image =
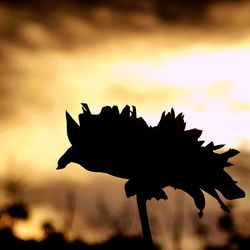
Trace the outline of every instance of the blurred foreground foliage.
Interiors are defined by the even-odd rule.
[[[240,232],[238,230],[236,226],[235,221],[232,215],[233,214],[224,214],[218,218],[218,229],[226,234],[226,240],[223,244],[217,245],[212,244],[210,243],[206,243],[204,250],[249,250],[250,248],[250,235],[244,235]]]
[[[89,244],[83,241],[78,239],[72,240],[68,240],[65,233],[62,232],[55,229],[52,223],[46,221],[42,226],[44,234],[43,239],[39,241],[31,239],[29,240],[25,240],[21,239],[15,235],[14,231],[14,227],[17,221],[29,219],[29,212],[28,208],[26,204],[22,202],[16,202],[9,204],[0,209],[0,235],[1,249],[22,250],[48,250],[52,249],[69,250],[103,250],[110,249],[108,250],[117,249],[123,250],[128,249],[147,249],[142,238],[134,236],[130,237],[119,233],[115,234],[110,238],[104,242],[95,244]],[[159,249],[158,245],[153,247],[155,250]]]
[[[23,196],[23,186],[20,180],[5,181],[4,191],[8,198],[6,202],[0,204],[0,235],[1,249],[22,250],[48,250],[52,249],[69,250],[80,250],[89,249],[93,250],[104,249],[117,249],[121,250],[130,249],[146,249],[142,238],[136,235],[128,236],[129,226],[132,222],[131,212],[129,207],[125,207],[114,214],[103,200],[99,199],[97,215],[89,215],[89,222],[91,226],[95,226],[102,227],[107,230],[111,229],[111,233],[108,239],[100,243],[91,244],[81,239],[77,238],[70,240],[68,236],[72,226],[73,215],[75,199],[73,193],[68,193],[67,197],[67,211],[68,215],[62,228],[58,230],[49,219],[41,222],[41,227],[43,234],[42,240],[27,239],[25,240],[18,237],[15,233],[16,225],[21,221],[29,221],[31,217],[32,203],[26,202]],[[237,215],[234,212],[235,207],[231,207],[229,203],[232,213],[224,213],[217,218],[217,228],[206,224],[198,219],[199,224],[195,224],[196,229],[194,233],[194,238],[199,239],[200,243],[198,249],[194,247],[194,250],[250,250],[250,231],[246,232],[239,227]],[[169,245],[165,250],[171,250],[176,249],[181,250],[185,250],[185,246],[182,244],[183,234],[182,229],[185,219],[176,212],[173,228],[173,233],[178,236],[172,243],[172,249]],[[216,244],[209,239],[209,235],[215,231],[223,235],[223,240]],[[162,242],[156,244],[154,247],[155,250],[163,249]],[[177,207],[181,204],[179,199],[174,210],[182,211]],[[170,242],[167,237],[166,241]]]
[[[118,249],[122,250],[129,249],[147,249],[141,237],[135,236],[126,236],[120,229],[116,232],[107,240],[101,243],[91,244],[85,242],[79,239],[69,240],[64,230],[56,230],[51,221],[44,222],[41,226],[43,233],[43,239],[39,241],[34,239],[24,240],[16,236],[14,228],[16,223],[19,221],[25,221],[29,220],[29,209],[25,202],[19,201],[14,201],[13,203],[9,203],[0,208],[0,241],[2,245],[1,249],[22,250],[22,249],[43,250],[57,249],[64,250],[82,250],[87,249],[95,250]],[[195,235],[202,240],[203,242],[200,247],[201,250],[250,250],[250,235],[243,234],[238,230],[233,213],[225,214],[225,213],[217,218],[217,229],[225,235],[225,240],[221,243],[216,245],[208,240],[207,234],[213,230],[214,230],[203,224],[197,225]],[[154,249],[156,250],[162,248],[155,244]]]

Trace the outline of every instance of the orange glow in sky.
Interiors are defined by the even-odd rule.
[[[219,143],[224,143],[230,146],[238,146],[242,143],[249,148],[250,136],[249,130],[250,124],[249,115],[250,109],[249,88],[250,76],[248,70],[250,63],[250,48],[243,45],[238,47],[218,49],[209,45],[189,46],[179,49],[161,50],[146,48],[144,53],[137,49],[125,50],[126,41],[121,46],[112,49],[112,43],[104,47],[86,49],[80,48],[68,53],[53,51],[29,53],[17,48],[13,54],[13,62],[22,75],[17,77],[19,84],[24,84],[25,87],[19,98],[28,101],[17,105],[23,106],[23,118],[15,121],[10,125],[2,127],[2,135],[5,141],[1,146],[3,154],[1,161],[7,155],[13,154],[19,159],[26,162],[34,162],[38,165],[55,166],[58,156],[68,144],[65,131],[65,110],[68,110],[76,119],[81,110],[80,102],[87,102],[94,113],[99,111],[103,105],[117,105],[121,108],[126,104],[137,106],[138,115],[144,117],[149,124],[153,125],[157,123],[163,110],[169,111],[172,106],[177,113],[182,112],[184,113],[188,128],[197,127],[203,130],[203,138],[208,142],[212,140]],[[30,153],[30,149],[39,141],[39,151],[43,161],[38,163],[35,155]],[[42,109],[45,113],[33,107],[32,101],[35,103],[40,100],[49,100],[51,107],[47,103]],[[13,81],[13,74],[6,80]]]
[[[29,182],[40,183],[50,180],[61,178],[70,179],[80,183],[89,182],[96,176],[78,167],[58,173],[55,169],[59,158],[69,145],[66,133],[65,109],[76,119],[81,110],[81,103],[86,102],[94,113],[99,112],[104,105],[118,105],[121,110],[125,104],[133,105],[137,107],[138,116],[142,116],[151,125],[156,125],[163,111],[168,112],[173,107],[177,113],[184,112],[187,128],[198,128],[204,131],[200,139],[204,139],[206,144],[213,140],[217,144],[225,144],[229,147],[241,147],[245,150],[250,150],[250,84],[249,66],[250,62],[250,48],[247,39],[236,45],[223,47],[209,44],[205,42],[197,44],[178,47],[164,46],[165,41],[160,42],[161,46],[152,46],[152,42],[145,37],[146,43],[142,44],[142,39],[126,40],[117,38],[101,45],[90,47],[79,47],[69,51],[50,49],[38,51],[29,51],[16,47],[6,47],[14,70],[5,76],[6,84],[14,82],[22,87],[14,93],[12,99],[8,100],[8,105],[12,111],[19,110],[14,116],[9,118],[0,125],[1,138],[0,143],[0,168],[4,169],[8,166],[10,157],[20,164],[26,164],[27,168],[17,169],[26,176],[33,175]],[[19,234],[26,238],[29,234],[29,229],[22,225]]]

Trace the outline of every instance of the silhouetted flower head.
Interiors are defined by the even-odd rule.
[[[152,198],[161,199],[168,199],[163,189],[168,186],[185,191],[192,197],[199,211],[199,216],[202,216],[205,205],[204,191],[214,197],[219,203],[222,209],[228,213],[229,209],[224,203],[217,192],[218,191],[227,199],[231,200],[245,197],[244,191],[237,186],[235,182],[231,177],[224,169],[233,165],[228,160],[240,152],[235,149],[231,149],[227,150],[222,153],[214,152],[225,145],[215,145],[211,142],[203,147],[204,141],[199,141],[202,131],[198,129],[185,130],[185,126],[184,117],[182,113],[176,116],[173,109],[168,113],[163,112],[160,120],[157,126],[148,126],[142,117],[137,118],[136,109],[133,105],[131,109],[127,104],[120,113],[117,106],[112,107],[108,106],[103,107],[99,114],[92,114],[87,104],[83,104],[83,113],[79,114],[79,126],[66,111],[67,129],[67,133],[71,146],[59,160],[57,169],[63,168],[71,162],[77,163],[90,171],[107,173],[122,178],[129,179],[125,185],[125,191],[128,198],[142,192],[148,200]]]

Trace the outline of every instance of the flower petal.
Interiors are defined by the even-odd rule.
[[[230,212],[230,210],[224,203],[221,199],[219,195],[218,194],[215,189],[208,187],[202,187],[203,190],[212,196],[217,200],[221,207],[225,212]]]
[[[203,211],[205,207],[205,198],[203,193],[199,188],[190,186],[183,186],[180,188],[190,195],[193,199],[197,208],[200,210],[198,214],[200,218],[203,216]]]
[[[67,132],[68,138],[71,144],[74,145],[72,144],[77,144],[79,139],[80,129],[79,125],[75,122],[75,121],[66,110],[66,116],[67,128]]]

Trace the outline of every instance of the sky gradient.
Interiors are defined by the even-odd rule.
[[[63,172],[56,171],[57,160],[69,145],[66,135],[65,113],[66,109],[76,120],[81,110],[81,102],[88,103],[90,108],[94,113],[99,113],[103,105],[117,105],[121,110],[126,104],[137,106],[138,116],[143,116],[149,125],[156,125],[163,111],[169,112],[172,107],[177,113],[184,112],[187,128],[197,128],[203,130],[202,138],[207,145],[210,141],[239,149],[242,153],[236,160],[240,167],[235,177],[242,176],[239,182],[247,185],[250,165],[250,99],[249,95],[250,33],[249,1],[242,1],[237,5],[223,0],[221,4],[195,7],[193,12],[186,13],[177,3],[175,17],[166,20],[145,5],[152,1],[146,1],[144,7],[137,6],[126,12],[124,8],[111,6],[91,6],[91,16],[85,11],[77,11],[77,5],[68,6],[66,1],[62,7],[46,5],[53,10],[44,14],[32,12],[35,8],[29,1],[20,8],[13,0],[11,5],[4,1],[0,6],[1,19],[0,30],[0,115],[1,119],[0,130],[0,164],[1,178],[16,175],[29,184],[32,194],[30,200],[36,200],[39,211],[36,218],[47,211],[58,208],[62,202],[62,197],[56,202],[55,196],[64,184],[70,189],[75,190],[82,185],[89,195],[91,185],[95,186],[94,190],[104,190],[109,185],[114,185],[118,190],[116,196],[119,200],[124,195],[122,181],[101,175],[94,175],[74,165]],[[250,204],[247,199],[239,204],[244,211],[248,211]],[[193,14],[202,9],[206,18],[202,20]],[[35,199],[35,192],[40,193],[44,203]],[[99,187],[95,185],[97,181],[101,183]],[[77,196],[81,196],[80,192],[76,190]],[[85,206],[79,202],[81,208]]]

